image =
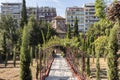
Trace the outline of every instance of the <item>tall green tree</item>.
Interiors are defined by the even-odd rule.
[[[108,46],[108,50],[109,52],[107,56],[107,61],[108,69],[107,70],[108,80],[119,80],[118,73],[118,61],[117,63],[118,57],[117,53],[118,49],[117,38],[117,31],[119,26],[120,28],[120,12],[119,14],[120,10],[120,2],[119,1],[115,1],[108,7],[107,11],[107,15],[108,19],[114,22],[115,24],[113,28],[111,29],[109,37],[109,41],[108,44],[109,42]]]
[[[108,80],[119,80],[118,73],[118,61],[117,63],[118,58],[117,51],[118,51],[117,38],[117,32],[118,24],[116,24],[112,29],[110,33],[109,40],[109,44],[108,45],[109,51],[108,49],[109,52],[107,56],[107,63],[108,67],[107,70]]]
[[[74,24],[74,36],[76,36],[76,38],[79,34],[78,29],[78,20],[76,16]]]
[[[0,29],[1,32],[4,31],[6,32],[6,36],[10,41],[11,39],[12,47],[15,43],[16,44],[18,37],[17,33],[18,27],[18,23],[17,22],[12,16],[8,15],[6,16],[2,16],[0,22],[0,26],[1,24]]]
[[[26,25],[28,21],[27,18],[27,14],[26,5],[26,1],[24,0],[22,1],[22,5],[21,18],[20,25],[23,29],[24,25]]]
[[[99,63],[100,54],[98,52],[96,55],[96,80],[100,80],[100,61]]]
[[[49,40],[51,35],[50,31],[50,27],[51,26],[47,25],[48,29],[47,27],[47,32],[46,39]]]
[[[15,68],[16,66],[16,47],[15,45],[13,52],[14,52],[13,57],[13,62]]]
[[[68,24],[67,32],[66,37],[66,38],[70,39],[71,37],[71,31],[70,24]]]
[[[102,19],[100,18],[105,18],[105,5],[104,0],[96,0],[95,5],[95,13],[96,11],[95,15],[99,18]]]
[[[32,77],[30,68],[30,64],[31,60],[29,48],[30,38],[30,34],[33,29],[33,24],[35,23],[32,22],[34,18],[33,15],[29,20],[28,24],[24,27],[23,31],[22,40],[21,52],[20,57],[20,69],[21,67],[20,76],[20,80],[32,80]]]
[[[2,44],[3,52],[5,55],[5,68],[7,65],[8,56],[7,47],[7,43],[6,36],[6,32],[4,32],[3,35],[3,43]]]
[[[96,80],[100,80],[100,66],[99,59],[101,54],[104,54],[104,51],[102,51],[106,49],[105,48],[107,45],[107,37],[105,36],[100,36],[100,37],[96,39],[94,43],[95,45],[96,59]]]
[[[9,56],[11,51],[13,54],[14,45],[17,43],[18,37],[17,33],[18,27],[17,21],[11,16],[9,15],[5,15],[7,16],[1,16],[0,25],[0,33],[4,33],[1,35],[5,36],[6,42],[7,47],[8,45],[7,50],[10,50],[8,51],[7,52],[7,56],[8,54]],[[3,37],[3,39],[4,39],[4,38]],[[8,43],[8,41],[9,41],[9,42]]]

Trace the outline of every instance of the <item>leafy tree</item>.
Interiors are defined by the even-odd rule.
[[[11,51],[13,53],[14,46],[17,42],[18,36],[16,30],[17,32],[18,26],[17,21],[11,16],[9,15],[5,15],[7,16],[2,16],[0,22],[0,33],[4,33],[1,35],[5,36],[7,48],[7,54],[8,56]],[[4,39],[4,38],[3,37],[3,39]],[[8,50],[9,50],[9,51],[8,52]],[[6,57],[7,59],[7,56]]]
[[[100,36],[100,37],[96,39],[94,43],[95,45],[96,59],[96,80],[100,80],[100,66],[99,59],[102,52],[104,55],[103,50],[105,50],[105,46],[107,46],[107,37],[105,36]]]
[[[44,42],[42,38],[42,34],[41,31],[43,31],[45,39],[45,40],[49,40],[52,36],[57,35],[56,31],[51,28],[51,26],[47,23],[42,22],[38,22],[35,20],[33,20],[34,25],[33,26],[33,31],[31,33],[30,42],[30,46],[37,46],[39,44],[43,44],[43,42]]]
[[[32,80],[32,77],[30,67],[31,57],[30,59],[30,55],[29,51],[30,53],[29,48],[30,38],[30,34],[33,29],[33,22],[32,22],[34,18],[33,15],[29,20],[28,24],[24,27],[23,31],[22,40],[21,52],[20,57],[20,69],[21,67],[20,78],[22,80]]]
[[[3,44],[2,42],[3,53],[4,53],[6,58],[5,59],[5,68],[7,65],[8,56],[7,47],[6,36],[6,32],[4,32],[3,37]]]
[[[78,37],[79,34],[78,29],[78,21],[76,16],[74,24],[74,36]]]
[[[118,58],[117,51],[118,51],[117,38],[117,32],[118,24],[116,23],[115,25],[111,30],[109,38],[109,40],[108,44],[109,42],[108,46],[109,44],[108,48],[109,54],[108,52],[107,59],[107,63],[108,67],[107,70],[108,80],[119,80],[118,73],[118,61],[117,63]]]
[[[15,68],[16,66],[16,46],[15,46],[13,51],[14,53],[13,58],[13,62]]]
[[[97,53],[96,62],[96,80],[100,80],[100,65],[99,61],[100,55],[101,54]]]
[[[28,20],[27,22],[27,16],[26,5],[26,1],[24,0],[22,2],[22,6],[21,17],[20,26],[23,28],[26,23],[27,25]]]
[[[1,23],[0,29],[1,31],[5,31],[6,32],[6,36],[10,41],[11,39],[12,45],[13,48],[14,44],[16,44],[17,43],[18,35],[17,36],[18,24],[17,22],[12,16],[8,15],[6,16],[2,16],[1,18],[0,25]]]
[[[43,42],[44,45],[46,43],[45,36],[42,30],[41,31]]]
[[[47,31],[46,39],[49,40],[51,35],[50,30],[50,26],[48,24],[47,28],[48,26]]]
[[[96,0],[95,5],[95,11],[96,11],[95,15],[99,18],[102,19],[100,18],[105,18],[105,5],[104,0]]]
[[[67,32],[66,36],[69,40],[71,37],[71,33],[70,24],[68,24]]]
[[[108,69],[107,70],[108,80],[119,80],[118,73],[118,61],[117,63],[118,57],[117,53],[118,49],[117,38],[117,31],[119,26],[120,28],[120,2],[119,1],[115,1],[108,7],[107,11],[107,15],[108,19],[114,22],[115,24],[113,28],[111,29],[109,39],[108,50],[109,52],[107,56],[107,61]]]
[[[89,57],[92,53],[92,43],[94,42],[93,35],[89,36],[85,36],[87,37],[86,40],[87,38],[86,43],[86,47],[87,57],[86,68],[88,76],[90,76],[90,57]]]
[[[33,65],[33,47],[30,47],[30,52],[31,62],[32,67]]]

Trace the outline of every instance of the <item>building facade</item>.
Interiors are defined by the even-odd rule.
[[[27,10],[28,17],[30,14],[34,14],[36,19],[39,20],[50,22],[51,22],[53,18],[57,16],[56,9],[57,8],[49,7],[28,7]]]
[[[55,16],[57,17],[54,17],[51,23],[52,28],[55,30],[56,30],[56,31],[59,35],[59,37],[64,38],[66,34],[67,30],[67,28],[65,22],[65,18],[64,18],[60,16]]]
[[[89,28],[89,27],[99,20],[95,15],[95,4],[91,3],[87,3],[89,4],[85,4],[84,7],[70,7],[66,8],[66,22],[68,25],[69,23],[72,29],[74,26],[74,22],[76,16],[78,20],[79,32],[84,32],[85,33]]]
[[[84,8],[80,7],[70,7],[66,8],[66,22],[68,25],[69,23],[72,30],[74,26],[74,24],[76,16],[78,20],[78,27],[80,32],[84,31]]]
[[[89,27],[93,25],[95,22],[99,21],[99,20],[95,15],[95,4],[93,3],[87,3],[89,4],[85,4],[84,7],[84,11],[85,13],[84,18],[85,22],[84,20],[85,24],[84,22],[85,26],[84,24],[85,28],[85,33],[87,31]]]
[[[2,4],[1,7],[1,15],[10,15],[15,19],[20,20],[21,17],[19,16],[21,15],[22,3],[0,3]]]
[[[30,16],[32,14],[34,14],[36,19],[41,20],[48,21],[46,22],[51,22],[53,18],[57,16],[56,9],[57,8],[49,7],[27,7],[27,15]],[[1,3],[1,15],[9,15],[14,16],[12,17],[18,20],[20,20],[21,17],[22,3]]]

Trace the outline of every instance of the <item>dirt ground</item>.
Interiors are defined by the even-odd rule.
[[[5,69],[4,64],[0,64],[0,80],[19,80],[20,70],[19,61],[17,61],[17,64],[15,68],[13,65],[13,61],[8,61],[7,69],[6,67]],[[100,67],[101,71],[100,76],[101,76],[101,80],[107,80],[107,76],[106,67],[107,69],[106,60],[104,58],[100,58]],[[93,63],[93,60],[91,57],[90,61],[91,65],[90,63],[91,71],[91,79],[89,80],[97,80],[95,79],[96,75],[96,67],[95,69],[96,65],[96,62]],[[31,66],[32,72],[32,76],[33,80],[36,80],[35,76],[36,72],[36,65],[34,60],[34,64],[32,68]],[[95,62],[96,60],[97,59],[94,60]]]
[[[100,78],[101,78],[101,80],[109,80],[107,79],[107,70],[106,70],[107,69],[107,60],[105,58],[100,58]],[[96,80],[96,58],[93,63],[93,58],[90,59],[91,76],[90,77],[92,78],[90,80]],[[118,66],[120,70],[120,65]],[[120,60],[119,60],[120,61]],[[119,73],[120,73],[120,72]],[[119,75],[120,75],[120,74]]]
[[[5,69],[4,64],[0,64],[0,80],[19,80],[20,70],[19,61],[17,61],[17,63],[16,67],[14,67],[13,62],[14,61],[8,61],[8,64],[6,68]],[[32,71],[30,72],[32,72],[32,76],[33,80],[36,80],[35,76],[36,72],[36,65],[34,61],[34,65],[31,67]]]

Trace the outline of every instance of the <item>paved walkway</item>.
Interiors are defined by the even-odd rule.
[[[52,64],[51,69],[49,75],[45,80],[77,80],[77,78],[73,77],[72,73],[70,69],[67,64],[66,60],[59,55],[61,54],[57,54],[57,56],[54,60]]]

